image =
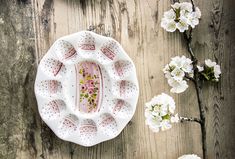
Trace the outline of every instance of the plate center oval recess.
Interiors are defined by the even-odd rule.
[[[68,99],[67,101],[70,101],[69,105],[72,105],[72,111],[78,112],[84,114],[92,114],[98,112],[99,112],[101,103],[103,87],[103,79],[101,70],[100,66],[96,63],[92,61],[84,61],[76,64],[72,66],[71,70],[72,70],[70,74],[68,74],[67,78],[69,79],[67,84],[66,82],[67,89],[65,88],[66,89],[65,94]]]

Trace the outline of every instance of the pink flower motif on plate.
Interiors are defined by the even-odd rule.
[[[77,74],[77,91],[76,106],[80,112],[86,113],[90,113],[98,111],[99,103],[99,99],[101,92],[102,86],[99,84],[102,84],[102,76],[101,71],[99,65],[93,62],[91,62],[85,61],[87,62],[83,62],[75,66]]]

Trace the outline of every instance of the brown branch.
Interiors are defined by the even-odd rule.
[[[198,70],[196,70],[194,74],[196,75],[195,78],[196,82],[194,83],[196,90],[199,109],[200,113],[201,125],[202,141],[203,157],[205,159],[207,159],[207,153],[206,136],[206,129],[205,112],[205,106],[203,102],[203,95],[202,90],[201,83],[199,79],[199,77]]]
[[[195,11],[195,6],[193,0],[191,0],[191,4],[192,4],[193,11]]]
[[[196,122],[200,124],[201,124],[201,120],[197,118],[191,117],[187,118],[189,117],[180,117],[180,122]]]
[[[192,62],[193,61],[194,79],[194,83],[196,91],[198,104],[199,108],[201,124],[202,142],[203,158],[206,159],[207,159],[207,152],[206,137],[205,114],[205,106],[203,102],[203,96],[201,82],[199,78],[199,74],[197,66],[197,61],[198,61],[192,49],[191,43],[192,41],[192,29],[190,29],[188,35],[187,32],[184,32],[184,38],[186,41],[187,45],[187,49],[191,57]],[[193,5],[194,7],[194,4]]]
[[[194,79],[193,81],[191,78],[188,79],[192,80],[195,86],[197,97],[198,104],[199,108],[200,116],[200,121],[202,137],[202,145],[203,155],[203,159],[207,159],[207,153],[206,136],[206,130],[205,113],[205,106],[203,102],[203,97],[202,88],[201,84],[202,84],[199,78],[199,74],[197,66],[197,61],[198,61],[192,49],[191,43],[192,41],[192,28],[190,28],[189,32],[188,30],[188,35],[186,31],[183,34],[184,38],[187,44],[187,49],[191,57],[192,62],[193,61]],[[193,6],[193,11],[195,11],[195,6],[193,0],[191,0],[192,8]],[[173,0],[174,4],[176,2],[179,2],[179,0]]]
[[[198,61],[192,49],[191,43],[192,39],[192,32],[190,29],[189,34],[188,36],[186,32],[184,32],[184,37],[186,41],[187,45],[187,48],[193,62],[194,78],[194,83],[196,90],[197,98],[200,114],[201,126],[202,140],[203,158],[206,159],[207,159],[207,153],[206,138],[206,134],[205,117],[205,107],[203,101],[203,96],[201,82],[199,78],[199,74],[197,66],[197,61]]]

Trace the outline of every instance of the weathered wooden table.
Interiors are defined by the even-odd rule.
[[[160,20],[164,11],[170,7],[170,0],[66,0],[0,0],[0,7],[0,125],[0,159],[7,159],[17,158],[28,159],[38,158],[57,159],[66,159],[70,158],[77,159],[109,159],[113,158],[128,159],[175,159],[179,156],[186,153],[195,153],[201,156],[201,132],[198,124],[190,123],[178,124],[168,131],[155,134],[149,130],[144,121],[144,103],[149,100],[155,95],[164,92],[169,93],[169,88],[163,75],[162,68],[175,55],[187,54],[184,41],[179,33],[166,33],[160,26]],[[52,43],[59,37],[90,28],[94,28],[95,32],[113,37],[122,44],[136,65],[140,87],[140,95],[136,113],[131,121],[120,135],[114,139],[89,148],[82,147],[78,145],[63,141],[56,137],[52,131],[43,123],[39,115],[34,94],[34,82],[38,63]],[[207,142],[209,159],[235,159],[235,111],[234,106],[235,100],[235,15],[233,11],[235,4],[233,0],[194,0],[202,12],[202,18],[193,35],[193,47],[199,59],[211,58],[217,60],[222,67],[222,74],[221,82],[212,86],[205,84],[204,91],[204,98],[207,102],[206,120],[208,137]],[[181,115],[198,116],[198,109],[195,91],[192,85],[185,93],[178,95],[173,95],[177,102],[177,110]]]

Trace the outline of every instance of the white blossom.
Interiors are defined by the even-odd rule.
[[[170,78],[169,80],[168,78],[168,84],[172,87],[170,91],[173,93],[181,93],[185,91],[188,87],[188,85],[186,81],[184,80],[175,80],[174,78]]]
[[[209,67],[214,67],[216,64],[216,62],[212,62],[210,59],[206,59],[208,60],[205,60],[205,65],[207,65]]]
[[[199,72],[202,72],[204,69],[205,68],[201,66],[197,66]]]
[[[188,30],[189,27],[187,18],[183,16],[181,16],[179,22],[176,23],[176,27],[180,32],[184,32],[184,31]]]
[[[184,57],[186,56],[181,56],[181,57],[179,56],[175,56],[177,57],[173,57],[171,62],[169,64],[170,67],[176,67],[180,68],[185,72],[189,73],[193,71],[192,70],[193,68],[191,59]]]
[[[163,131],[171,128],[173,126],[170,124],[174,123],[171,121],[175,121],[178,115],[174,115],[175,108],[175,104],[174,99],[170,96],[164,93],[161,94],[152,98],[151,101],[145,104],[145,110],[146,124],[149,126],[151,130],[155,132],[159,132],[161,130]],[[173,119],[174,117],[175,119]]]
[[[184,62],[183,63],[182,70],[186,72],[187,73],[192,73],[193,69],[193,67],[191,59],[187,58],[184,56],[182,56],[182,58]]]
[[[165,30],[169,32],[173,32],[177,30],[177,29],[181,32],[183,32],[189,29],[189,25],[190,26],[193,28],[197,25],[199,24],[199,20],[201,16],[201,12],[199,8],[197,6],[193,12],[193,7],[191,3],[187,2],[177,3],[179,2],[177,2],[170,6],[172,7],[172,8],[164,13],[161,23],[161,27],[165,29]]]
[[[163,70],[164,74],[167,79],[171,78],[170,68],[168,64],[163,68]]]
[[[181,69],[177,67],[171,72],[171,74],[175,80],[179,80],[183,79],[183,78],[185,75],[184,71]]]
[[[170,11],[164,12],[164,15],[165,19],[172,20],[174,20],[176,17],[175,11],[172,9],[168,10]]]
[[[160,124],[162,132],[163,131],[164,131],[171,128],[172,127],[171,122],[171,121],[167,119],[168,120],[162,120],[161,124]]]
[[[178,115],[178,114],[173,115],[175,116],[171,116],[171,122],[174,123],[178,123],[180,120],[179,116]]]
[[[195,28],[195,26],[199,24],[199,18],[198,20],[196,12],[192,12],[194,13],[189,14],[187,20],[188,20],[188,24],[193,28]]]
[[[166,78],[168,79],[168,83],[172,88],[171,87],[171,92],[176,93],[181,93],[185,91],[188,87],[188,85],[185,79],[186,74],[187,75],[193,78],[194,73],[193,71],[193,67],[191,59],[187,58],[184,56],[175,56],[177,57],[173,57],[169,64],[166,65],[163,70],[164,73]]]
[[[183,3],[179,3],[181,4],[180,9],[184,10],[190,13],[191,11],[192,13],[193,9],[192,7],[193,7],[191,3],[187,2],[181,2]]]
[[[168,20],[164,19],[166,20],[162,20],[161,25],[161,27],[165,28],[165,30],[169,32],[173,32],[177,29],[176,26],[176,22],[173,20]]]
[[[172,20],[168,22],[165,29],[166,29],[166,31],[170,32],[174,32],[176,29],[177,28],[176,23],[174,20]]]
[[[180,57],[181,56],[176,56],[172,58],[171,57],[171,62],[169,64],[170,67],[174,67],[175,68],[176,67],[181,68],[183,66],[184,60],[184,56]]]
[[[197,6],[195,9],[195,13],[197,18],[201,18],[201,12],[199,8]]]
[[[175,9],[180,9],[181,5],[179,2],[177,2],[172,5],[170,6]]]
[[[184,155],[178,158],[179,159],[202,159],[200,157],[194,154],[186,154],[188,155]]]
[[[214,68],[214,75],[217,80],[220,76],[221,72],[220,66],[219,65],[215,65]]]
[[[214,62],[209,59],[205,60],[205,68],[204,70],[206,71],[202,72],[204,77],[208,80],[213,80],[211,81],[215,80],[213,81],[219,81],[219,78],[221,74],[221,69],[219,65],[215,62]],[[212,76],[211,74],[211,70],[213,74]]]
[[[148,125],[150,129],[154,132],[159,132],[161,125],[160,127],[161,123],[161,119],[162,120],[160,116],[155,116],[157,117],[151,116],[150,116],[146,118],[146,125]]]
[[[172,9],[168,10],[170,11],[165,12],[163,17],[164,17],[162,21],[161,22],[161,27],[165,28],[166,31],[170,32],[174,32],[176,30],[176,26],[175,17],[176,19],[175,15],[176,17],[174,10]]]
[[[189,77],[193,78],[194,77],[194,73],[192,69],[192,72],[188,73]]]

